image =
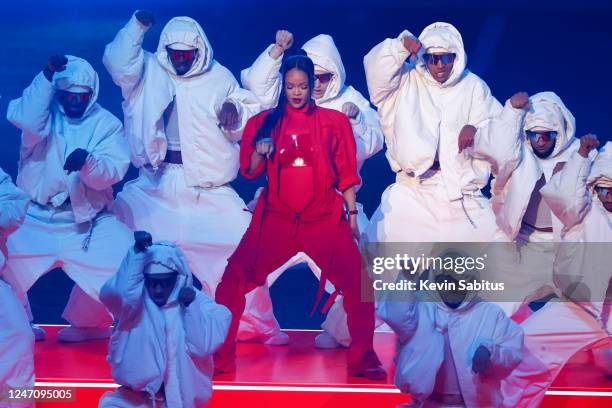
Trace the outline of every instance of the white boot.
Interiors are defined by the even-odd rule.
[[[285,332],[279,331],[264,341],[263,340],[263,344],[268,345],[278,346],[282,345],[286,345],[290,342],[289,337]]]
[[[315,339],[315,343],[318,348],[325,349],[333,349],[342,347],[342,345],[332,336],[326,331],[322,331],[319,335],[317,335]]]

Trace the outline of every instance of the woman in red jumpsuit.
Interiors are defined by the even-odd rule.
[[[229,260],[221,282],[216,291],[216,301],[231,309],[233,319],[225,342],[215,355],[215,370],[217,374],[235,371],[236,336],[239,320],[244,310],[246,293],[265,282],[267,276],[300,250],[308,254],[323,271],[316,303],[322,295],[324,283],[327,278],[343,296],[352,342],[348,349],[347,362],[349,374],[377,380],[385,380],[386,374],[373,350],[374,310],[371,281],[361,275],[361,258],[354,236],[358,235],[355,201],[355,187],[360,182],[356,168],[356,148],[349,120],[340,112],[319,107],[310,99],[315,80],[313,63],[307,56],[297,55],[287,59],[281,68],[284,84],[277,108],[263,112],[249,120],[244,131],[240,154],[240,170],[245,177],[252,179],[266,173],[268,182],[257,203],[251,223],[237,248]],[[348,220],[344,210],[344,202],[348,210]]]

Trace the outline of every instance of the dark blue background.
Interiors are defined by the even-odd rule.
[[[387,37],[396,36],[404,27],[416,34],[433,21],[446,21],[455,25],[462,34],[468,57],[468,67],[488,82],[493,93],[502,103],[516,91],[524,90],[530,93],[551,90],[560,95],[577,119],[578,136],[590,131],[609,141],[612,115],[609,74],[612,63],[612,8],[609,1],[555,1],[515,0],[511,2],[471,1],[402,1],[396,0],[354,1],[304,1],[240,0],[168,1],[37,1],[26,0],[15,2],[3,2],[0,11],[0,38],[4,39],[0,51],[0,111],[4,115],[9,101],[17,97],[44,65],[48,56],[57,53],[67,53],[86,58],[98,72],[101,86],[99,102],[121,118],[121,94],[100,62],[104,47],[127,21],[136,8],[152,9],[158,21],[146,36],[144,47],[154,52],[162,26],[173,16],[188,15],[199,21],[211,41],[216,59],[231,70],[238,79],[240,70],[249,65],[264,48],[273,41],[276,29],[284,28],[293,31],[297,48],[319,32],[333,35],[347,69],[347,82],[367,96],[362,57],[376,44]],[[317,283],[306,270],[284,275],[272,289],[276,312],[283,327],[309,327],[317,325],[319,318],[307,319]],[[47,322],[57,321],[71,282],[59,272],[55,271],[36,283],[30,295],[37,320]],[[370,215],[378,205],[381,193],[394,180],[382,152],[366,163],[363,171],[364,185],[358,197]],[[19,131],[4,119],[0,121],[0,166],[15,178],[19,145]],[[252,197],[256,184],[239,178],[233,185],[247,202]],[[134,178],[135,173],[132,169],[126,179]]]

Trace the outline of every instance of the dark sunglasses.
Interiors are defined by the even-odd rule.
[[[319,81],[321,83],[326,83],[330,81],[333,77],[333,73],[323,73],[321,74],[315,74],[315,79]]]
[[[544,143],[547,143],[556,138],[558,132],[554,131],[542,132],[526,131],[526,135],[529,140],[533,142],[540,142],[540,138]]]
[[[145,275],[145,286],[154,286],[159,285],[163,288],[172,288],[175,286],[177,279],[177,275],[172,275],[168,277],[162,278],[152,277],[146,274]]]
[[[92,92],[85,92],[81,93],[73,92],[62,90],[58,90],[57,93],[58,98],[71,104],[82,103],[89,102],[92,96]]]
[[[167,47],[166,49],[169,57],[173,60],[191,60],[195,59],[198,50],[197,49],[187,50],[177,50]]]
[[[608,195],[612,195],[612,187],[609,187],[597,186],[594,188],[598,195],[605,197]]]
[[[453,63],[456,56],[454,53],[436,54],[431,54],[425,53],[423,57],[426,63],[430,65],[436,65],[441,61],[443,65],[447,65]]]

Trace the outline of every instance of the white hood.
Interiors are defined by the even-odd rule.
[[[467,245],[455,245],[447,243],[436,243],[430,253],[437,258],[442,259],[446,262],[447,259],[470,258],[474,259],[478,256],[482,255],[482,250],[485,246],[474,243]],[[478,291],[467,291],[465,298],[459,306],[453,309],[445,304],[438,290],[430,290],[425,293],[423,300],[433,302],[434,301],[441,314],[467,311],[475,305],[480,300]],[[475,269],[467,269],[463,274],[455,273],[453,275],[457,280],[461,279],[469,281],[480,281],[480,273]],[[449,272],[443,269],[438,269],[434,267],[429,270],[428,278],[432,283],[439,276]],[[448,320],[440,318],[439,322],[445,322]]]
[[[419,57],[416,68],[432,85],[443,87],[450,87],[457,83],[462,77],[466,68],[467,62],[467,56],[465,52],[461,35],[455,27],[449,23],[437,22],[426,27],[418,37],[423,46],[419,52],[420,57],[431,48],[440,48],[452,53],[456,54],[451,75],[447,81],[441,84],[430,74],[423,59]]]
[[[179,291],[185,287],[191,287],[193,283],[192,275],[185,257],[183,253],[175,244],[165,241],[157,241],[147,249],[146,256],[143,264],[144,268],[144,273],[154,274],[159,273],[177,272],[178,276],[176,284],[164,307],[170,307],[177,303],[178,295]],[[154,265],[162,266],[162,268],[155,268]]]
[[[557,132],[556,144],[552,154],[544,159],[539,158],[539,160],[555,160],[559,156],[574,142],[575,130],[575,118],[562,101],[554,92],[540,92],[531,97],[532,108],[527,114],[524,121],[524,131],[536,128],[548,129]],[[528,149],[532,150],[530,143],[525,143]]]
[[[334,98],[341,92],[344,86],[346,78],[346,74],[344,66],[342,62],[341,57],[332,37],[326,34],[320,34],[306,42],[302,47],[314,64],[320,66],[328,72],[332,73],[333,77],[330,82],[323,97],[316,101],[320,103],[326,100]]]
[[[56,72],[53,77],[53,85],[55,89],[59,90],[75,92],[91,91],[93,94],[83,116],[79,120],[85,118],[92,110],[97,100],[99,92],[99,79],[97,73],[87,61],[81,58],[70,55],[67,55],[68,62],[64,71]],[[65,114],[63,108],[59,103],[55,102],[59,111]]]
[[[201,26],[193,19],[189,17],[175,17],[168,22],[162,31],[160,37],[156,55],[159,62],[173,77],[177,77],[176,73],[167,55],[166,47],[176,43],[181,44],[181,48],[198,48],[198,55],[191,68],[186,74],[178,78],[187,78],[197,76],[207,71],[211,66],[213,59],[213,50]]]

